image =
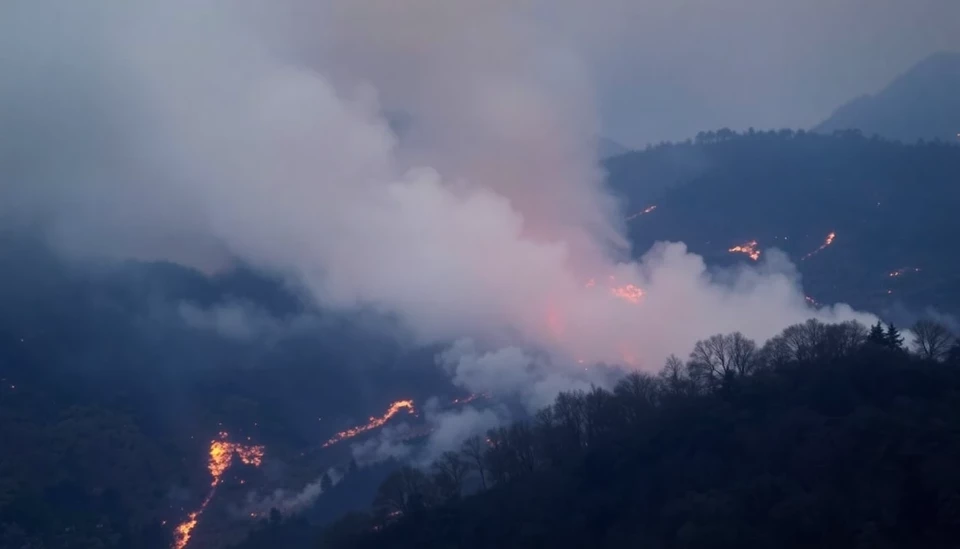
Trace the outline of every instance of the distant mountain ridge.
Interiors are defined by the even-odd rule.
[[[900,76],[877,94],[861,96],[840,107],[826,120],[812,130],[819,133],[830,133],[841,130],[858,129],[868,136],[879,135],[886,138],[908,142],[939,139],[946,141],[960,142],[960,66],[960,52],[941,52],[928,57]]]

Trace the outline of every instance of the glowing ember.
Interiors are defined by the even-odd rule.
[[[801,259],[801,261],[805,260],[815,255],[831,245],[832,245],[836,237],[836,232],[830,232],[827,236],[823,244],[815,250],[809,253]]]
[[[657,205],[651,205],[644,209],[627,217],[625,220],[629,221],[642,215],[648,214],[652,212],[657,209]]]
[[[902,276],[910,272],[919,272],[922,270],[919,268],[902,268],[895,271],[889,273],[888,276],[892,278],[897,278]]]
[[[415,414],[414,400],[401,400],[392,403],[385,414],[379,417],[370,417],[367,423],[338,433],[321,446],[325,448],[342,441],[380,427],[387,423],[388,421],[402,410],[406,409],[409,414]]]
[[[261,446],[251,446],[228,442],[228,434],[224,432],[219,432],[219,440],[214,440],[210,443],[208,467],[212,478],[210,490],[198,510],[188,514],[187,520],[178,525],[174,531],[174,549],[183,549],[189,542],[192,532],[198,523],[200,517],[214,496],[217,486],[221,483],[223,475],[232,462],[233,456],[237,455],[244,464],[259,467],[262,461],[265,448]]]
[[[739,253],[746,254],[752,261],[758,261],[761,255],[761,251],[758,248],[758,243],[755,239],[746,243],[728,249],[728,252],[733,253]]]
[[[631,303],[635,304],[639,304],[645,292],[640,288],[632,284],[627,284],[623,286],[611,288],[611,293],[615,296]]]

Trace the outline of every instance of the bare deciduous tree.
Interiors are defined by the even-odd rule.
[[[940,323],[928,320],[920,320],[912,327],[913,337],[913,342],[918,352],[923,358],[940,361],[944,359],[949,351],[954,340],[954,336],[947,327]]]
[[[406,514],[420,507],[428,506],[431,500],[433,486],[425,474],[417,469],[405,465],[390,475],[379,487],[373,506],[386,515],[394,513]]]
[[[460,453],[467,461],[472,469],[478,472],[481,480],[481,488],[486,491],[487,488],[485,471],[486,467],[485,460],[486,446],[483,439],[479,436],[474,436],[465,440],[462,445]]]
[[[732,376],[741,376],[749,373],[756,366],[757,351],[755,342],[747,338],[740,332],[727,335],[717,334],[705,340],[698,341],[695,345],[690,357],[689,369],[691,378],[700,383],[716,384]]]
[[[455,499],[461,497],[463,482],[470,469],[470,465],[465,461],[462,455],[456,452],[447,451],[443,453],[438,459],[433,462],[431,466],[434,476],[434,480],[444,499]]]

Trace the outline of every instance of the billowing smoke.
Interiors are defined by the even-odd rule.
[[[393,424],[382,429],[375,436],[351,446],[352,456],[361,467],[391,459],[409,461],[421,467],[426,467],[443,453],[449,451],[458,451],[463,441],[472,436],[485,434],[488,430],[509,422],[512,416],[504,406],[498,405],[481,408],[467,406],[457,409],[443,409],[436,399],[432,399],[424,407],[424,424],[416,427],[406,423]],[[556,390],[549,396],[550,400],[557,394]],[[411,444],[415,439],[419,443]]]
[[[638,262],[627,261],[616,203],[604,191],[593,153],[596,130],[592,93],[575,48],[515,2],[454,3],[437,0],[381,2],[279,0],[271,2],[180,2],[42,6],[15,2],[0,8],[0,110],[0,213],[9,226],[41,226],[54,244],[70,253],[170,259],[213,271],[237,259],[291,279],[323,307],[370,307],[399,316],[423,343],[473,339],[474,352],[454,346],[451,373],[466,387],[516,381],[534,402],[567,385],[582,364],[617,363],[656,369],[670,352],[685,353],[699,337],[736,330],[759,340],[805,318],[873,320],[842,306],[814,311],[806,306],[795,271],[783,255],[770,251],[759,267],[713,274],[680,243],[658,245]],[[383,112],[404,112],[412,122],[401,138],[392,133]],[[248,328],[226,312],[212,321],[240,333]],[[497,381],[482,370],[510,370]]]
[[[335,486],[343,479],[343,473],[336,468],[331,467],[321,477],[309,483],[300,491],[291,493],[290,491],[279,489],[267,496],[260,496],[255,493],[249,494],[242,512],[242,516],[252,516],[257,517],[266,516],[273,508],[287,516],[298,513],[307,509],[323,494],[325,489]],[[328,478],[329,484],[325,485]]]

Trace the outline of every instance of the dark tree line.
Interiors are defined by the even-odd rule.
[[[960,454],[960,345],[945,326],[923,320],[911,329],[913,353],[904,348],[904,336],[894,325],[826,324],[812,320],[788,328],[761,347],[741,334],[714,335],[697,343],[686,361],[671,356],[660,374],[630,373],[613,388],[564,393],[533,417],[464,441],[461,451],[444,454],[426,471],[403,466],[383,483],[370,513],[353,514],[324,532],[320,547],[744,547],[950,547],[960,535],[960,477],[954,465]]]

